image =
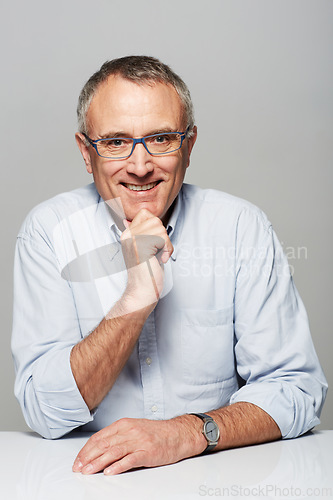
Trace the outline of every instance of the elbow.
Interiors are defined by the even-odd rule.
[[[30,429],[38,434],[43,438],[52,440],[60,438],[64,436],[76,428],[82,425],[86,422],[72,420],[69,415],[64,415],[64,410],[60,411],[56,409],[40,403],[37,399],[35,393],[30,391],[24,391],[23,395],[15,394],[18,400],[26,423]]]
[[[28,411],[22,408],[24,418],[27,424],[31,430],[40,435],[43,439],[53,440],[58,439],[64,436],[79,426],[77,425],[72,425],[68,422],[59,422],[55,423],[48,418],[39,411]]]

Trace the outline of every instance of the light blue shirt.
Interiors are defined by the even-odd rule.
[[[204,190],[184,183],[167,228],[175,252],[165,267],[165,285],[162,297],[146,322],[135,347],[112,389],[94,412],[90,412],[79,392],[70,367],[71,348],[91,332],[123,294],[127,278],[119,240],[121,234],[104,202],[92,184],[69,193],[65,193],[39,205],[28,215],[18,235],[15,261],[14,312],[12,346],[16,370],[15,392],[28,425],[44,437],[57,438],[79,426],[96,431],[123,417],[165,419],[191,412],[204,412],[241,401],[251,402],[266,411],[276,421],[284,438],[296,437],[317,425],[327,389],[327,385],[313,346],[304,307],[290,275],[288,263],[269,221],[259,209],[248,202],[215,190]]]

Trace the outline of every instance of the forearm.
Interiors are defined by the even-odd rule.
[[[156,305],[159,299],[159,295],[163,288],[163,271],[160,264],[155,256],[158,251],[163,249],[167,257],[171,255],[173,248],[161,220],[151,214],[146,210],[141,210],[122,235],[121,239],[124,258],[128,269],[126,290],[121,298],[93,332],[72,349],[71,358],[71,365],[73,374],[81,394],[90,410],[96,407],[103,399],[112,387],[134,348],[146,320]],[[138,247],[137,238],[141,236],[150,235],[149,244],[145,244],[142,248]]]
[[[143,419],[121,419],[100,431],[90,438],[78,455],[73,465],[73,471],[89,474],[104,470],[104,474],[117,474],[136,467],[151,467],[173,463],[186,458],[201,454],[207,448],[207,442],[202,433],[203,424],[201,419],[191,414],[186,414],[172,419],[159,421]],[[218,445],[217,450],[271,441],[281,437],[278,427],[268,414],[255,405],[245,402],[236,404],[207,413],[214,418],[219,426],[221,435]]]
[[[79,390],[89,409],[95,408],[103,399],[112,387],[122,369],[129,357],[141,332],[143,325],[152,309],[152,305],[127,313],[124,304],[120,301],[101,322],[96,329],[80,342],[73,347],[70,360],[72,372]]]
[[[216,421],[220,431],[220,438],[218,444],[215,449],[220,450],[262,443],[276,440],[281,438],[281,433],[276,423],[264,410],[253,404],[246,402],[239,402],[207,413]],[[202,424],[202,420],[192,415],[192,424],[196,426],[198,439],[193,445],[193,450],[195,454],[198,449],[198,443],[201,443],[202,452],[208,444],[202,434],[201,436]],[[185,425],[187,425],[189,415],[185,415],[186,419]]]

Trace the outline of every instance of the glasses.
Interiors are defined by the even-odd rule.
[[[172,132],[155,134],[139,138],[115,137],[96,140],[92,140],[85,134],[83,134],[87,141],[92,145],[99,156],[104,158],[113,159],[125,159],[130,157],[137,143],[142,143],[149,154],[154,155],[164,155],[169,154],[178,150],[182,147],[183,142],[189,131],[189,126],[185,132]]]

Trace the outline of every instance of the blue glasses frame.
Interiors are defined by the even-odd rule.
[[[98,155],[103,158],[112,159],[116,160],[125,159],[129,158],[132,154],[136,145],[137,144],[142,143],[148,153],[153,156],[157,156],[166,155],[170,153],[174,152],[178,150],[182,147],[183,142],[187,135],[190,127],[188,126],[185,132],[172,132],[179,134],[181,138],[181,142],[178,148],[174,150],[163,153],[151,153],[148,148],[146,144],[145,139],[166,135],[168,135],[168,133],[153,134],[140,138],[119,137],[113,138],[107,138],[103,139],[93,140],[88,136],[84,133],[82,133],[86,139],[95,150]],[[117,139],[121,140],[122,139],[126,140],[131,139],[133,142],[131,151],[128,155],[121,157],[109,157],[101,155],[98,151],[97,144],[102,141],[109,140],[111,139]]]

